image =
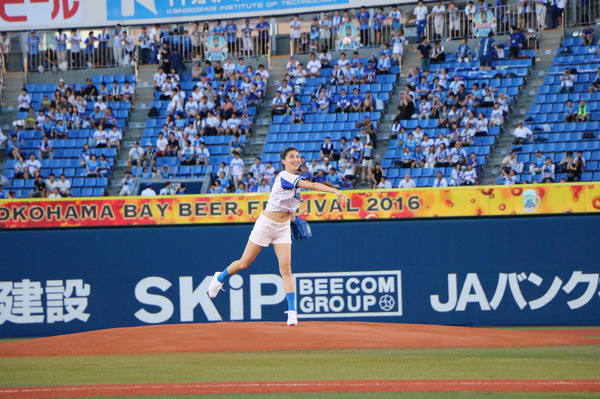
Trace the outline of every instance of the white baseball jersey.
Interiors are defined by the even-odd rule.
[[[297,185],[303,178],[300,176],[292,174],[286,171],[282,171],[278,175],[275,180],[266,208],[267,211],[278,212],[295,212],[298,208],[301,202],[300,195],[300,190]]]

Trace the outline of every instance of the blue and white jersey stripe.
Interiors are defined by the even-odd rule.
[[[286,171],[282,171],[277,176],[274,182],[272,189],[266,208],[267,211],[278,212],[295,212],[298,208],[301,202],[300,195],[300,190],[297,186],[300,180],[305,179],[300,176],[292,174]]]

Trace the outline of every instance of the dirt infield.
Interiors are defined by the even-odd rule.
[[[0,399],[35,398],[83,397],[100,396],[104,397],[115,396],[181,395],[219,394],[232,393],[252,394],[332,392],[600,392],[600,380],[367,380],[363,381],[353,380],[349,381],[305,381],[197,383],[99,385],[35,387],[0,388]]]
[[[51,356],[170,353],[225,352],[250,351],[306,350],[343,349],[422,348],[500,347],[529,346],[598,345],[600,341],[600,329],[527,331],[429,325],[353,322],[302,322],[299,327],[290,328],[281,323],[239,323],[225,322],[210,324],[196,324],[162,325],[102,330],[22,341],[0,343],[0,356]]]

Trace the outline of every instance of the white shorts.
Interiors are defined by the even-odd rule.
[[[373,161],[372,159],[366,160],[368,159],[363,159],[362,162],[362,167],[372,167],[373,165]]]
[[[288,221],[281,223],[273,221],[268,218],[261,213],[261,214],[255,223],[249,239],[253,243],[263,247],[267,247],[271,244],[291,244],[291,236],[290,221]]]

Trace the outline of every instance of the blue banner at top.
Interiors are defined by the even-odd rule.
[[[261,1],[249,0],[106,0],[108,21],[130,20],[161,19],[168,18],[202,16],[224,14],[259,12],[263,15],[268,15],[270,11],[283,10],[287,12],[291,9],[296,8],[335,5],[348,5],[351,0],[265,0]]]

